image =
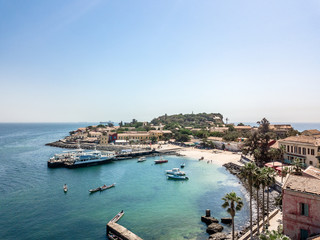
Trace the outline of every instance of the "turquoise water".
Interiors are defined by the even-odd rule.
[[[212,214],[217,218],[229,216],[221,207],[224,194],[234,190],[244,199],[245,205],[242,211],[237,213],[236,225],[241,228],[248,220],[248,205],[244,195],[244,191],[235,177],[228,173],[224,168],[198,160],[172,156],[165,156],[170,162],[160,165],[154,165],[153,161],[158,157],[148,157],[146,162],[138,163],[134,160],[126,160],[93,167],[74,169],[47,169],[46,162],[50,156],[64,150],[45,146],[45,143],[64,137],[70,131],[86,125],[82,124],[0,124],[0,205],[1,209],[0,222],[0,239],[105,239],[105,226],[108,221],[121,210],[125,211],[124,217],[118,222],[144,239],[207,239],[208,235],[205,231],[206,227],[200,220],[200,216],[204,214],[207,208],[211,209]],[[165,170],[180,166],[182,162],[186,163],[185,171],[190,179],[186,181],[166,180]],[[116,187],[100,193],[89,194],[88,190],[104,184],[108,185],[116,182]],[[68,184],[69,190],[65,195],[62,187],[64,182]]]

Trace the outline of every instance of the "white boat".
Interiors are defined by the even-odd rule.
[[[86,166],[99,164],[110,161],[114,158],[115,155],[114,152],[106,152],[108,151],[103,152],[96,150],[86,151],[80,148],[77,148],[79,149],[64,152],[60,154],[55,154],[48,162],[48,167],[53,167],[66,166],[71,168],[73,167]]]
[[[140,157],[137,162],[141,162],[146,161],[146,157]]]
[[[186,176],[182,175],[171,174],[173,175],[169,174],[171,175],[167,175],[168,179],[183,180],[187,180],[190,179]]]
[[[64,184],[63,189],[65,193],[68,191],[68,188],[66,184]]]
[[[185,175],[185,172],[179,170],[181,169],[177,168],[174,168],[171,170],[166,170],[166,174],[170,175],[174,175],[183,176]]]

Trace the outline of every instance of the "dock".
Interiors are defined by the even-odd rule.
[[[114,240],[141,240],[143,239],[137,236],[137,235],[130,231],[116,222],[124,215],[124,211],[123,210],[117,214],[114,218],[110,220],[106,226],[106,234],[109,239]]]

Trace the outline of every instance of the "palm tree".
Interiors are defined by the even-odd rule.
[[[299,159],[297,158],[296,158],[293,163],[294,166],[293,169],[295,175],[302,175],[302,166],[303,166]]]
[[[267,196],[267,223],[269,226],[269,196],[270,188],[275,182],[275,175],[276,173],[274,169],[269,167],[267,167],[266,170],[266,186],[268,187]]]
[[[240,211],[243,205],[242,199],[236,195],[236,193],[232,191],[232,192],[227,194],[221,199],[225,201],[224,202],[222,206],[223,208],[227,208],[227,212],[231,215],[232,221],[232,240],[234,240],[234,221],[235,213],[238,211]]]
[[[267,185],[266,174],[266,167],[263,167],[261,170],[261,174],[260,178],[262,189],[262,211],[263,227],[263,232],[265,229],[265,199],[264,195],[266,186]]]
[[[255,172],[256,167],[255,163],[247,163],[241,170],[241,175],[247,182],[249,186],[250,200],[250,233],[251,239],[253,238],[252,231],[252,192],[253,180]]]
[[[256,189],[256,193],[257,209],[257,230],[258,236],[260,233],[260,228],[259,224],[260,218],[259,214],[260,210],[259,205],[259,192],[261,184],[261,178],[262,176],[261,169],[257,167],[255,170],[254,176],[253,179],[253,185]]]

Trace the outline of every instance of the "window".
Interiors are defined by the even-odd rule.
[[[309,161],[309,165],[313,165],[313,162],[311,161]]]
[[[308,147],[308,156],[310,153],[310,149]]]
[[[301,215],[306,216],[308,216],[308,204],[302,203],[300,203],[301,209]]]
[[[303,148],[302,150],[302,154],[305,155],[306,155],[306,148]]]
[[[288,144],[287,148],[287,152],[290,152],[290,146]]]
[[[301,147],[298,148],[298,153],[301,154]]]
[[[311,155],[315,155],[315,153],[314,149],[311,149]]]
[[[297,153],[297,147],[295,145],[294,149],[294,153]]]
[[[291,153],[293,153],[293,146],[291,146]]]

